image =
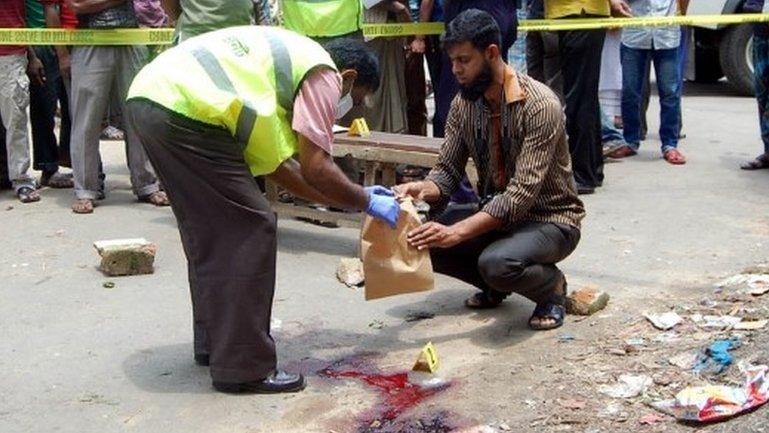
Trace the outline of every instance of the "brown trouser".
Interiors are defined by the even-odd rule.
[[[228,131],[199,123],[168,111],[144,100],[131,100],[127,106],[127,120],[133,124],[168,195],[179,226],[181,239],[188,262],[189,279],[193,308],[195,354],[210,354],[211,375],[214,381],[235,383],[263,379],[276,367],[275,345],[269,331],[275,281],[276,251],[276,218],[259,189],[244,160],[241,147]]]

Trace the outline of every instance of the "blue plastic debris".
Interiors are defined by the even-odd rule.
[[[699,354],[695,363],[694,370],[695,374],[704,374],[719,375],[724,373],[733,362],[733,357],[729,351],[740,347],[740,340],[736,339],[718,340],[712,343]]]

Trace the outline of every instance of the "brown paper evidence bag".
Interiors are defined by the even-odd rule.
[[[382,221],[367,216],[362,227],[361,238],[361,255],[365,278],[365,300],[372,300],[391,296],[432,290],[434,286],[434,278],[432,265],[428,249],[418,250],[407,243],[407,233],[421,225],[421,221],[411,198],[405,198],[400,203],[401,209],[397,226],[395,230]]]

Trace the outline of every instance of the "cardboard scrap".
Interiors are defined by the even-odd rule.
[[[660,314],[644,313],[644,317],[652,323],[655,328],[666,331],[671,329],[682,322],[683,318],[674,311],[670,311],[665,313]]]

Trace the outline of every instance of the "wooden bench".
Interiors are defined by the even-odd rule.
[[[361,137],[349,136],[345,133],[336,134],[333,149],[333,157],[344,157],[349,156],[363,164],[364,185],[381,184],[387,186],[396,186],[396,165],[405,164],[421,167],[432,168],[437,162],[439,151],[444,139],[438,138],[378,132],[372,132],[370,137]],[[302,218],[331,223],[347,227],[360,227],[363,217],[361,213],[336,212],[316,209],[306,206],[279,202],[277,186],[267,181],[267,197],[279,217],[290,218]],[[473,182],[477,177],[474,164],[470,161],[467,168],[468,175]]]

